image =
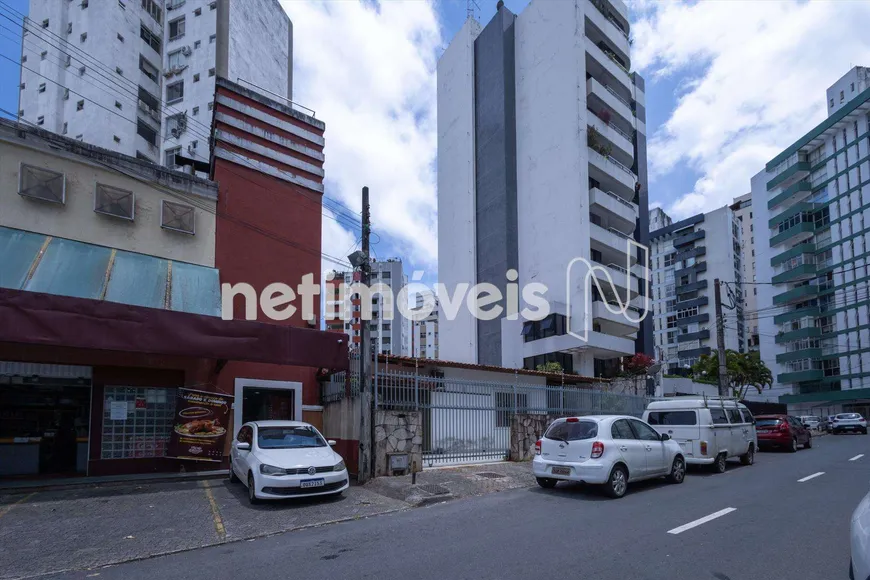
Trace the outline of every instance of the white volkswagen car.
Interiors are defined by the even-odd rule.
[[[660,435],[645,422],[630,416],[585,416],[559,419],[551,424],[541,439],[536,442],[533,470],[539,486],[552,489],[558,481],[575,481],[603,485],[606,493],[615,499],[626,494],[628,483],[641,480],[664,476],[674,483],[682,483],[685,477],[685,459],[680,446],[666,434]]]
[[[349,485],[348,474],[342,457],[331,449],[335,441],[326,441],[316,428],[304,422],[288,421],[257,421],[244,424],[232,444],[229,475],[231,482],[242,481],[247,485],[249,501],[253,504],[262,499],[277,499],[341,494]]]

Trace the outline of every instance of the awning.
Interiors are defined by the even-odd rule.
[[[343,334],[244,320],[225,320],[211,316],[51,294],[0,288],[0,342],[55,346],[109,351],[268,363],[344,370],[348,368],[347,336]]]

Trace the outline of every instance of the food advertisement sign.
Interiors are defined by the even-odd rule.
[[[167,455],[174,458],[203,461],[221,461],[223,453],[233,396],[180,388],[177,389],[176,412]]]

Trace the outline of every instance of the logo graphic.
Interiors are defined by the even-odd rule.
[[[316,474],[316,468],[312,466],[308,468],[307,473],[312,476]]]

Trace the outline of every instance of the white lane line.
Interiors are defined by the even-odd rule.
[[[721,510],[699,519],[668,531],[667,533],[676,535],[728,514],[736,510],[736,508],[730,507]]]
[[[863,454],[859,454],[849,459],[849,461],[855,461],[863,457],[865,455]]]
[[[824,474],[826,472],[818,472],[798,480],[796,480],[800,483],[808,481],[820,476]]]

